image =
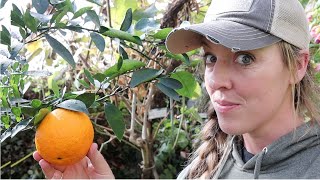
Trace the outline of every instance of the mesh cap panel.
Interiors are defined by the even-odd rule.
[[[276,0],[274,15],[271,29],[270,33],[302,49],[307,49],[310,41],[310,38],[308,26],[306,19],[306,15],[302,6],[298,1],[294,0]]]

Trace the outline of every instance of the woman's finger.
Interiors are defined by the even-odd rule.
[[[61,172],[56,170],[53,175],[52,179],[62,179],[63,178],[63,174]]]
[[[96,172],[103,175],[107,175],[111,177],[108,178],[114,178],[114,176],[109,166],[103,156],[98,150],[98,145],[95,143],[93,143],[87,155],[91,162]]]
[[[33,158],[37,161],[39,162],[42,158],[43,159],[39,153],[37,152],[39,151],[35,151],[33,154]]]
[[[52,167],[48,162],[43,159],[42,158],[39,162],[39,166],[40,165],[43,172],[46,178],[50,179],[54,177],[54,175],[57,170]],[[56,178],[58,175],[59,174],[56,174]]]

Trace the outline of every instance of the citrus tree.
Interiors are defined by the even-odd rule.
[[[81,1],[63,0],[33,0],[24,6],[2,0],[0,10],[9,9],[10,17],[9,24],[1,24],[0,41],[0,98],[1,120],[1,144],[9,143],[17,134],[21,134],[30,129],[34,131],[38,125],[47,113],[59,107],[88,113],[92,122],[97,136],[108,137],[99,142],[101,152],[110,143],[117,141],[130,146],[134,150],[140,152],[142,161],[140,165],[143,178],[175,178],[181,167],[182,156],[186,157],[191,150],[193,140],[200,130],[200,125],[203,120],[199,116],[197,108],[187,108],[186,103],[187,99],[198,99],[201,95],[201,75],[196,75],[197,70],[201,65],[197,50],[182,54],[176,55],[169,53],[164,45],[165,38],[175,25],[181,24],[185,26],[189,22],[201,22],[209,1],[200,2],[176,0],[171,4],[178,4],[182,2],[180,12],[175,12],[176,24],[167,26],[160,23],[167,18],[164,13],[166,9],[161,10],[156,3],[150,4],[146,1],[122,0],[86,0]],[[311,34],[313,38],[310,48],[314,55],[312,61],[320,72],[319,30],[320,14],[318,1],[301,1],[306,8],[310,23]],[[168,109],[162,119],[150,119],[150,110],[156,107],[164,107]],[[18,160],[2,162],[1,170],[13,168],[31,156],[32,152]],[[173,156],[179,156],[181,161],[176,160]]]
[[[34,0],[23,8],[17,3],[8,3],[1,1],[1,8],[10,8],[10,24],[1,25],[0,41],[1,45],[1,74],[0,78],[1,120],[1,142],[6,142],[28,129],[35,129],[48,112],[60,107],[72,110],[85,112],[89,114],[97,134],[109,137],[109,139],[101,144],[100,151],[108,143],[115,141],[120,141],[129,145],[140,152],[142,157],[141,168],[143,178],[174,178],[177,172],[177,168],[166,162],[177,148],[184,149],[189,145],[188,132],[194,130],[182,125],[188,121],[187,115],[194,119],[202,120],[198,116],[194,116],[196,111],[186,111],[185,100],[197,98],[201,95],[201,87],[192,73],[201,61],[196,59],[190,60],[190,57],[198,52],[193,51],[186,54],[174,55],[167,51],[164,45],[164,40],[173,27],[160,29],[160,17],[156,16],[162,13],[154,5],[141,1],[96,1],[92,0],[82,1],[85,5],[69,0]],[[157,120],[149,120],[149,112],[152,107],[159,107],[153,103],[153,97],[160,91],[163,95],[161,99],[163,105],[169,109],[163,119]],[[17,162],[6,161],[1,168],[12,168],[31,155],[31,153]],[[171,61],[180,61],[179,65],[172,69]],[[181,121],[176,120],[178,114],[182,114]]]

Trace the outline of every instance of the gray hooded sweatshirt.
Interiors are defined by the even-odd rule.
[[[305,123],[291,132],[281,137],[277,140],[263,149],[261,152],[255,155],[248,161],[244,163],[240,151],[236,138],[233,138],[230,142],[229,147],[226,152],[225,156],[222,157],[220,166],[219,166],[217,171],[213,178],[230,179],[259,179],[257,178],[266,179],[271,179],[275,178],[280,179],[284,178],[289,179],[295,179],[302,178],[306,179],[313,178],[320,178],[320,128],[317,122],[312,125],[310,123]],[[177,179],[186,179],[190,166],[189,164],[180,174]]]

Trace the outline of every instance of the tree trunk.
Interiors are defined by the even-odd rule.
[[[142,142],[141,146],[140,146],[143,158],[142,171],[142,178],[144,179],[159,178],[155,168],[154,153],[153,148],[152,129],[152,125],[150,121],[144,121],[144,122],[143,126],[147,127],[147,134],[145,138],[144,139],[142,135]],[[161,22],[161,28],[171,27],[175,27],[179,24],[179,20],[178,15],[180,11],[184,9],[184,7],[189,5],[193,0],[172,0],[174,1],[170,4],[169,4],[167,12],[165,12],[164,16]],[[164,103],[164,97],[166,97],[163,93],[156,88],[155,88],[152,93],[153,99],[154,100],[150,102],[150,108],[154,107],[157,103],[157,99],[159,100],[161,99]],[[172,71],[181,64],[181,61],[172,60],[166,70],[167,73]],[[189,16],[189,14],[184,14],[184,16]],[[148,108],[146,108],[146,111],[148,111]],[[144,112],[147,113],[149,112]]]

